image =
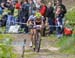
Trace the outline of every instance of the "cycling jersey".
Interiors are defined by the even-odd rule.
[[[40,25],[41,23],[44,19],[43,15],[41,18],[37,19],[36,16],[32,15],[31,15],[28,20],[29,21],[33,21],[36,25]]]
[[[33,25],[31,28],[38,28],[36,27],[41,26],[42,22],[43,22],[44,18],[42,15],[41,18],[37,19],[36,16],[31,15],[28,20],[29,22],[30,20]]]

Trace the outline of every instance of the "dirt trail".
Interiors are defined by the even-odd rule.
[[[12,34],[13,39],[14,38],[13,42],[16,42],[20,44],[20,45],[17,44],[17,46],[22,46],[21,45],[23,42],[25,38],[26,40],[26,49],[30,49],[27,47],[29,47],[30,39],[28,34]],[[52,50],[58,50],[58,48],[54,47],[53,48],[53,44],[57,43],[54,41],[56,40],[50,40],[49,37],[43,37],[41,43],[41,48]]]
[[[55,42],[58,40],[54,39],[50,39],[50,37],[43,37],[42,40],[41,45],[41,49],[39,53],[33,52],[33,49],[29,47],[29,41],[30,43],[29,35],[27,34],[12,34],[12,38],[13,36],[14,38],[13,42],[23,42],[24,39],[26,39],[26,43],[25,54],[25,58],[74,58],[75,55],[66,55],[59,53],[59,48],[58,48],[53,45],[57,43]],[[21,58],[22,52],[22,46],[20,45],[14,45],[14,51],[18,54],[19,54],[18,58]]]

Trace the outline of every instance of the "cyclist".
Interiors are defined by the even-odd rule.
[[[28,18],[28,23],[30,20],[30,23],[29,23],[31,27],[31,37],[32,43],[30,43],[30,45],[31,47],[33,43],[33,48],[35,48],[34,43],[35,45],[35,41],[36,35],[37,33],[36,32],[38,27],[41,32],[42,29],[44,24],[43,19],[44,21],[44,17],[38,12],[37,12],[32,16],[30,16],[29,20]],[[34,37],[34,38],[33,39],[33,37]]]
[[[30,33],[30,37],[31,41],[29,46],[32,47],[33,35],[34,32],[33,31],[34,19],[34,14],[33,12],[31,16],[30,14],[29,20],[28,18],[27,24],[29,28]]]
[[[44,18],[38,11],[35,15],[35,19],[34,26],[34,40],[36,39],[37,31],[38,29],[41,33],[43,31],[44,25]],[[35,48],[35,46],[32,47]],[[34,42],[35,45],[35,41]]]

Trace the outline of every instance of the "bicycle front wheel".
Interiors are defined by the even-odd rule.
[[[35,45],[35,51],[38,52],[40,51],[41,39],[41,35],[39,31],[37,34]]]

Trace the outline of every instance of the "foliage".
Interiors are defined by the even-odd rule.
[[[6,35],[0,34],[0,58],[15,58],[17,56],[13,53],[12,49],[13,51],[13,47],[11,46],[12,40],[11,40],[9,35]],[[2,39],[1,40],[1,38],[2,38]]]
[[[56,45],[59,47],[61,47],[60,50],[61,52],[71,54],[75,54],[75,34],[71,35],[73,36],[64,36],[58,41]],[[75,25],[75,9],[73,9],[73,10],[69,12],[66,14],[66,19],[70,22],[67,24],[71,23],[73,24],[74,23]],[[73,31],[74,33],[75,31],[74,32],[75,29],[74,25],[73,27],[72,25],[73,30],[74,29]]]
[[[66,14],[66,19],[69,20],[70,23],[75,22],[75,9],[73,9]]]
[[[0,40],[6,38],[12,38],[10,34],[0,34]]]
[[[61,52],[69,54],[75,54],[75,35],[71,35],[73,36],[65,36],[61,38],[57,44],[57,46],[61,47],[60,50]]]

